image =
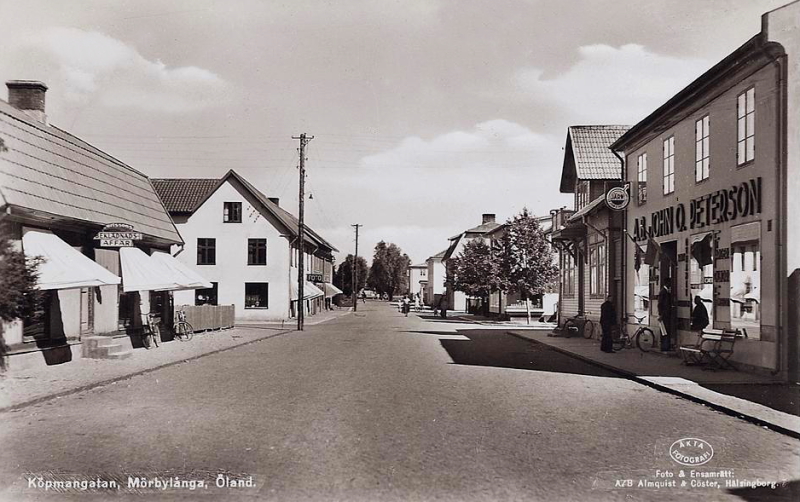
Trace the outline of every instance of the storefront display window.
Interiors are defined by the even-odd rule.
[[[715,315],[713,291],[714,270],[713,259],[713,234],[709,232],[692,236],[690,240],[690,296],[693,303],[696,296],[700,296],[707,310],[709,319],[709,328],[713,328]]]
[[[730,294],[731,328],[746,330],[749,339],[760,339],[760,310],[761,294],[760,281],[761,277],[760,230],[760,222],[736,226],[732,230],[731,255]]]

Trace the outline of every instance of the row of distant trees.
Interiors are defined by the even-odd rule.
[[[536,218],[525,208],[522,212],[507,220],[500,238],[488,244],[482,239],[475,239],[467,242],[459,256],[448,260],[447,265],[448,282],[454,289],[483,300],[484,305],[488,304],[489,297],[493,292],[513,293],[518,294],[525,301],[528,320],[530,323],[530,299],[544,293],[558,278],[558,268],[554,263],[552,249]]]
[[[339,265],[334,275],[334,284],[341,289],[349,297],[353,291],[353,283],[352,278],[354,265],[356,269],[356,280],[355,291],[357,292],[366,287],[382,295],[386,295],[391,299],[397,295],[408,292],[408,270],[411,263],[407,254],[403,253],[400,247],[393,243],[387,243],[381,240],[374,248],[372,264],[369,268],[366,260],[359,256],[355,261],[352,254],[347,255],[343,263]]]
[[[500,238],[489,244],[482,239],[468,241],[459,256],[447,260],[447,286],[488,303],[490,295],[495,292],[518,294],[525,302],[528,316],[530,320],[530,300],[546,291],[558,278],[558,269],[554,263],[552,249],[541,228],[536,217],[526,209],[506,221]],[[411,264],[409,257],[396,244],[380,241],[374,248],[372,264],[370,268],[363,257],[356,258],[357,282],[355,288],[357,292],[366,287],[390,298],[409,291],[408,270]],[[353,290],[352,278],[354,258],[351,253],[337,269],[334,275],[334,284],[349,296]]]

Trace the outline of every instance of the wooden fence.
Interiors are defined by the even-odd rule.
[[[186,314],[186,320],[191,324],[195,331],[201,331],[226,328],[231,328],[234,324],[234,317],[235,309],[234,305],[222,305],[218,306],[206,305],[198,306],[184,305],[182,306],[176,306],[176,310],[183,310]],[[175,317],[177,320],[177,313]]]

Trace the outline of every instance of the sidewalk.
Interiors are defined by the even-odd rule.
[[[27,369],[19,370],[0,377],[0,412],[16,408],[123,380],[133,376],[251,343],[288,333],[294,328],[286,329],[242,326],[224,330],[196,333],[192,340],[185,342],[175,340],[162,343],[159,347],[149,350],[136,348],[130,358],[119,360],[79,358],[65,364],[50,366],[42,365]]]
[[[658,353],[644,353],[636,349],[628,349],[609,354],[601,352],[597,341],[574,337],[553,336],[552,331],[520,330],[508,330],[509,334],[549,346],[558,351],[604,368],[645,385],[689,399],[800,439],[800,417],[798,413],[797,388],[774,381],[768,377],[740,371],[708,371],[696,366],[684,366],[681,359]],[[780,407],[791,410],[793,415],[737,396],[751,397],[753,393],[746,390],[761,387],[783,398]],[[711,389],[724,390],[725,394]]]

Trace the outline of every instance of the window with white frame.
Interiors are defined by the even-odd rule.
[[[708,178],[710,173],[709,131],[710,121],[709,116],[707,115],[696,121],[696,182],[702,181]]]
[[[755,147],[754,141],[755,131],[755,89],[752,87],[739,95],[737,101],[737,165],[742,165],[753,160]]]
[[[647,153],[643,153],[637,157],[637,171],[638,175],[637,192],[637,200],[640,205],[646,202],[647,198]]]
[[[671,136],[663,141],[663,194],[666,195],[674,192],[675,188],[675,176],[674,153],[674,136]]]
[[[575,265],[574,261],[569,253],[565,253],[564,256],[562,276],[563,294],[566,296],[574,296],[575,292],[574,282],[575,276]]]
[[[589,287],[590,291],[590,295],[597,296],[601,296],[606,294],[606,267],[605,244],[601,243],[594,246],[590,247],[589,252],[590,282]]]

